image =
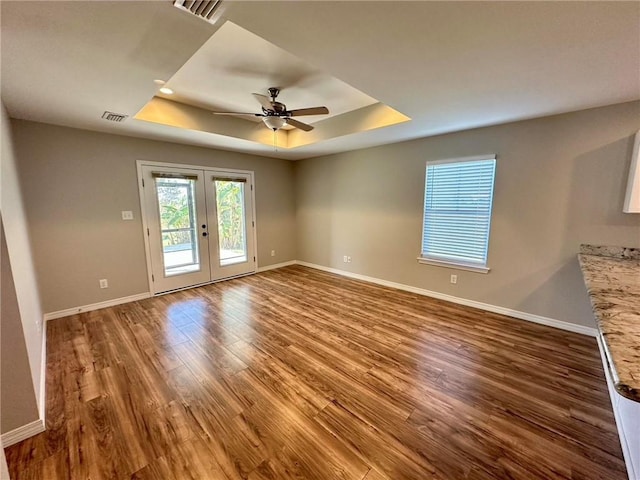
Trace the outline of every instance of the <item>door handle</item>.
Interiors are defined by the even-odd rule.
[[[203,232],[202,235],[204,237],[205,237],[209,234],[207,232]]]

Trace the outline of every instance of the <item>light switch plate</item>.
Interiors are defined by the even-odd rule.
[[[122,219],[125,220],[133,220],[133,212],[131,211],[122,211]]]

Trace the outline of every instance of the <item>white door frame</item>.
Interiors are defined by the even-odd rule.
[[[216,203],[217,196],[214,178],[219,177],[234,179],[240,178],[244,180],[243,195],[242,201],[245,214],[250,223],[245,220],[245,245],[247,256],[247,261],[250,261],[249,255],[255,257],[256,246],[254,237],[249,234],[248,229],[252,227],[255,232],[255,219],[253,202],[252,179],[250,174],[237,170],[231,172],[227,169],[210,169],[205,171],[205,192],[207,209],[208,223],[211,227],[212,213],[215,213],[215,220],[209,231],[209,241],[215,237],[215,248],[209,248],[210,272],[212,280],[220,280],[245,274],[244,262],[222,265],[220,258],[220,242],[218,212]],[[207,181],[207,175],[212,175],[212,181]],[[257,269],[257,265],[254,258],[254,265]]]
[[[156,292],[170,291],[211,281],[210,260],[210,243],[206,230],[201,232],[200,223],[208,223],[206,204],[205,181],[205,174],[203,170],[183,168],[171,168],[142,165],[143,181],[146,185],[143,189],[145,197],[144,205],[146,209],[144,217],[147,225],[147,233],[151,262],[150,268],[154,277],[153,286]],[[190,209],[190,214],[196,214],[195,218],[191,218],[192,224],[195,228],[195,238],[192,238],[193,246],[197,250],[199,258],[198,267],[195,271],[185,271],[172,275],[167,274],[162,236],[162,222],[160,217],[159,198],[156,188],[156,180],[155,176],[161,174],[172,176],[182,176],[196,181],[192,182],[193,210]]]
[[[136,165],[138,188],[145,249],[145,253],[149,291],[152,295],[156,295],[168,292],[157,292],[154,287],[151,250],[149,241],[146,206],[143,182],[143,177],[142,166],[148,166],[160,168],[164,167],[202,170],[207,171],[215,171],[233,173],[235,172],[249,175],[251,188],[252,220],[252,224],[255,264],[255,270],[249,274],[256,272],[258,263],[257,242],[257,227],[255,197],[255,180],[254,171],[238,169],[224,168],[210,166],[176,163],[160,162],[144,160],[137,160]],[[226,279],[212,280],[198,285],[202,285],[225,280]],[[248,274],[242,274],[237,276],[243,276]],[[196,287],[195,285],[186,288]]]

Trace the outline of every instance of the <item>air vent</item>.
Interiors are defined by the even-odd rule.
[[[214,23],[217,18],[214,13],[219,12],[222,0],[174,0],[172,4],[176,7],[189,12],[196,16],[205,20],[210,23]]]
[[[129,115],[115,113],[113,112],[105,111],[102,116],[102,118],[107,120],[110,121],[117,122],[121,122],[125,120],[128,116]]]

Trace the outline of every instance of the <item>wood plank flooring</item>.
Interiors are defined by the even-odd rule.
[[[595,339],[297,266],[294,266],[53,321],[48,324],[46,432],[5,450],[13,479],[146,479],[277,480],[574,479],[625,479],[624,466]]]

